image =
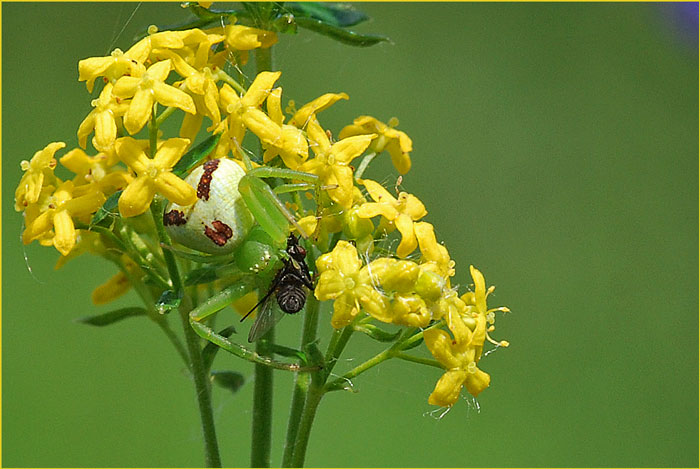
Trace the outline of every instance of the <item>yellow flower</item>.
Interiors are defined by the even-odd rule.
[[[113,301],[123,295],[131,289],[131,285],[129,277],[125,272],[120,271],[105,282],[94,289],[91,295],[92,302],[96,305],[102,305]],[[138,265],[125,255],[122,255],[122,261],[124,265],[124,269],[131,274],[136,274],[139,270]]]
[[[455,338],[454,341],[447,332],[443,330],[432,329],[425,331],[424,336],[426,345],[432,354],[447,370],[438,382],[429,398],[430,404],[448,407],[453,405],[457,400],[463,386],[475,397],[490,384],[490,376],[481,370],[476,365],[480,357],[480,351],[483,347],[486,320],[477,320],[474,332],[463,323],[460,315],[451,315],[448,325]]]
[[[111,93],[120,99],[132,98],[124,118],[124,125],[127,131],[133,135],[142,129],[151,116],[154,102],[169,106],[176,107],[190,114],[196,113],[196,107],[191,97],[185,92],[165,83],[164,82],[171,70],[171,60],[167,60],[151,65],[140,77],[124,76],[118,79]]]
[[[215,133],[221,132],[222,136],[214,153],[218,156],[224,156],[230,149],[237,155],[245,133],[247,127],[264,142],[269,143],[276,141],[279,137],[281,131],[276,123],[259,108],[268,96],[275,82],[280,76],[282,72],[260,72],[243,96],[239,96],[228,84],[223,85],[220,91],[221,105],[228,115],[226,119],[220,124]]]
[[[241,25],[227,25],[224,30],[225,37],[225,41],[228,46],[241,51],[246,51],[258,48],[268,48],[277,43],[277,36],[275,32],[258,29]]]
[[[148,208],[156,192],[160,192],[164,196],[171,201],[181,205],[190,205],[196,201],[196,190],[191,186],[170,171],[181,157],[190,143],[187,139],[175,138],[169,139],[161,143],[153,159],[147,157],[143,148],[136,140],[130,137],[123,137],[116,141],[116,150],[119,158],[131,168],[137,175],[136,179],[131,182],[122,193],[118,202],[120,213],[125,217],[137,216],[145,212]]]
[[[400,174],[406,174],[411,168],[410,152],[412,151],[412,140],[403,132],[392,128],[398,125],[398,120],[394,119],[389,120],[389,126],[371,116],[362,116],[355,119],[352,125],[347,126],[340,131],[339,138],[343,138],[354,135],[372,133],[377,135],[370,145],[370,149],[378,154],[387,149],[391,157],[392,162],[397,170]]]
[[[94,108],[81,123],[77,132],[79,144],[82,148],[86,148],[87,138],[90,133],[95,132],[94,145],[99,151],[106,151],[113,145],[117,135],[117,118],[122,116],[127,112],[129,105],[123,102],[121,104],[112,94],[113,85],[109,82],[103,89],[98,99],[93,100],[91,104]]]
[[[94,81],[97,77],[104,76],[107,82],[113,82],[125,75],[136,77],[141,76],[145,71],[144,63],[147,59],[150,51],[150,43],[143,40],[137,43],[124,53],[119,49],[115,49],[109,56],[103,57],[94,57],[80,60],[78,65],[79,71],[79,81],[86,81],[86,85],[88,92],[92,92],[94,85]]]
[[[342,93],[327,93],[302,106],[299,110],[295,112],[290,122],[290,124],[300,128],[306,127],[317,114],[341,99],[349,100],[349,96],[344,92]]]
[[[95,189],[75,198],[73,193],[75,188],[72,181],[66,181],[59,185],[53,194],[43,201],[40,213],[35,219],[28,221],[23,236],[24,245],[45,235],[53,229],[55,233],[52,243],[61,254],[66,255],[71,251],[76,242],[76,232],[72,217],[81,217],[95,212],[105,201],[104,195]]]
[[[57,163],[54,157],[55,152],[65,147],[65,143],[61,142],[52,142],[43,149],[36,152],[30,161],[23,160],[20,164],[22,170],[25,172],[22,177],[15,192],[15,209],[18,211],[24,210],[29,204],[33,204],[37,202],[42,189],[46,184],[46,177],[53,183],[55,179],[53,171]]]
[[[378,318],[387,318],[389,314],[387,298],[380,293],[372,284],[370,273],[367,266],[363,267],[355,247],[346,241],[340,240],[332,251],[321,256],[315,262],[320,275],[315,291],[316,298],[321,301],[334,300],[334,311],[331,323],[334,328],[339,329],[350,324],[362,308],[372,316]]]
[[[474,292],[468,292],[461,296],[461,300],[467,305],[467,309],[474,317],[478,316],[483,317],[485,321],[491,324],[495,323],[495,314],[497,311],[504,312],[510,312],[510,308],[502,307],[487,309],[487,298],[495,289],[494,285],[486,289],[484,276],[479,270],[470,265],[470,271],[474,284]],[[492,339],[487,333],[494,330],[493,324],[488,330],[484,332],[485,338],[495,345],[506,347],[510,344],[506,341],[502,341],[498,342]]]
[[[59,159],[61,164],[76,174],[75,181],[77,185],[90,184],[88,183],[96,184],[99,190],[106,194],[110,194],[125,187],[129,183],[133,180],[133,176],[126,171],[120,169],[112,170],[113,163],[112,159],[106,153],[99,153],[93,157],[88,156],[81,148],[75,148]]]
[[[364,152],[374,135],[362,135],[349,137],[331,144],[328,136],[314,117],[308,124],[307,132],[315,157],[300,166],[298,170],[318,175],[323,185],[330,186],[327,193],[331,199],[346,209],[351,207],[353,199],[353,170],[349,165],[352,160]]]
[[[204,116],[208,117],[212,122],[212,126],[206,130],[210,131],[220,124],[221,118],[219,107],[219,92],[210,69],[205,67],[201,70],[188,64],[181,56],[171,50],[162,50],[157,54],[171,60],[174,69],[185,79],[184,83],[194,102],[197,112],[193,114],[185,114],[180,132],[180,136],[194,141],[199,130]]]
[[[425,207],[417,197],[404,192],[399,193],[398,199],[393,197],[385,188],[375,181],[365,179],[360,182],[364,185],[374,202],[362,204],[357,215],[364,218],[370,218],[380,215],[394,224],[401,234],[402,238],[396,252],[399,257],[405,257],[415,250],[418,245],[413,223],[428,214]]]
[[[281,99],[282,87],[273,89],[267,99],[267,108],[269,116],[277,127],[269,129],[275,132],[265,140],[264,147],[266,147],[263,157],[263,162],[267,163],[275,157],[279,155],[282,159],[288,168],[295,170],[308,158],[308,143],[302,131],[295,126],[284,124],[284,115],[281,108]]]

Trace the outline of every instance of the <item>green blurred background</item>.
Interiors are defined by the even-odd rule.
[[[322,402],[313,432],[306,464],[317,466],[698,466],[698,86],[697,5],[649,4],[376,4],[357,5],[374,19],[356,29],[388,35],[394,43],[358,50],[308,32],[282,37],[275,51],[286,98],[302,103],[327,91],[346,91],[351,98],[322,113],[322,122],[336,133],[358,115],[369,114],[386,121],[394,115],[414,141],[413,168],[402,186],[422,199],[457,265],[456,283],[468,284],[468,264],[478,266],[497,289],[489,305],[508,305],[514,312],[497,318],[495,338],[510,340],[511,348],[488,355],[480,364],[492,377],[491,387],[479,396],[480,413],[461,401],[442,420],[432,417],[427,400],[440,371],[393,361],[356,379],[357,394],[333,393]],[[97,310],[88,300],[91,290],[115,272],[107,263],[83,256],[55,273],[56,250],[20,244],[21,218],[13,209],[13,193],[21,173],[18,164],[51,141],[66,140],[69,149],[77,146],[76,128],[89,110],[91,98],[77,79],[77,60],[128,48],[134,33],[149,24],[174,24],[188,14],[176,4],[4,3],[2,7],[2,466],[197,466],[203,464],[202,441],[192,383],[170,345],[155,326],[134,319],[100,330],[72,322],[76,317],[138,302],[134,294]],[[248,465],[252,382],[234,396],[216,388],[214,405],[224,464],[234,467]],[[273,464],[279,464],[291,390],[291,375],[279,372],[276,383]],[[372,177],[393,184],[395,172],[385,157],[369,170]],[[279,327],[281,339],[295,344],[301,320],[287,317]],[[379,349],[365,337],[355,338],[348,356],[365,357]],[[222,355],[215,366],[252,374],[251,365]]]

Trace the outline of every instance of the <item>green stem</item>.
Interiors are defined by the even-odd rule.
[[[217,440],[211,400],[211,387],[207,372],[203,363],[199,339],[194,330],[190,327],[188,315],[185,308],[181,308],[181,317],[190,359],[190,366],[193,374],[205,445],[205,462],[207,467],[222,467]]]
[[[303,467],[304,463],[312,426],[319,404],[325,392],[324,387],[322,383],[317,383],[313,380],[307,393],[303,411],[299,425],[298,434],[290,467]]]
[[[211,399],[211,388],[208,374],[202,358],[201,348],[197,334],[190,325],[189,312],[192,308],[190,297],[184,297],[180,307],[180,312],[189,358],[191,371],[193,375],[205,446],[205,462],[208,467],[221,467],[221,462],[215,428]],[[170,245],[171,241],[163,225],[162,215],[163,211],[163,203],[161,197],[155,196],[151,204],[151,210],[159,240],[166,245]],[[172,252],[167,249],[161,249],[170,276],[173,289],[177,292],[183,292],[182,281],[176,260]]]
[[[251,467],[270,467],[271,437],[273,392],[273,368],[263,364],[255,363],[255,374],[253,404],[251,461]],[[274,343],[274,326],[256,344],[256,353],[263,357],[273,357],[272,347]]]
[[[407,361],[435,367],[442,369],[445,367],[437,361],[431,359],[420,357],[415,356],[404,353],[396,353],[394,356],[397,358]]]
[[[372,152],[363,157],[358,168],[355,172],[355,179],[359,180],[368,166],[377,155],[377,152]]]
[[[157,140],[159,124],[156,117],[157,115],[157,102],[154,102],[152,108],[152,114],[151,118],[149,122],[149,146],[150,150],[151,158],[154,158],[157,151]]]
[[[296,446],[296,442],[304,409],[306,398],[311,382],[311,374],[300,372],[296,374],[285,443],[282,463],[282,467],[290,467],[291,465]],[[305,351],[306,346],[316,340],[318,326],[319,308],[319,302],[311,294],[307,300],[302,331],[301,350]]]
[[[270,467],[271,432],[273,397],[273,369],[263,364],[256,363],[254,370],[254,384],[252,427],[251,462],[251,467]],[[257,342],[256,347],[257,355],[271,360],[273,356],[272,350],[274,342],[274,328],[271,328],[266,335]],[[271,48],[263,49],[255,49],[257,73],[272,69],[272,57]]]

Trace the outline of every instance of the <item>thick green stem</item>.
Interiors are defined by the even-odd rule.
[[[252,428],[251,463],[251,467],[270,467],[271,437],[273,392],[273,368],[263,364],[255,363],[255,373]],[[274,326],[256,344],[256,351],[260,356],[273,358],[274,333]]]
[[[181,314],[183,327],[190,359],[190,367],[193,374],[205,445],[205,462],[207,467],[222,467],[217,440],[211,400],[211,388],[208,374],[203,363],[198,336],[190,326],[187,311],[182,307]]]
[[[303,412],[307,394],[311,383],[311,374],[300,372],[296,374],[285,443],[283,458],[282,463],[282,467],[290,467],[295,450],[299,427]],[[313,295],[309,295],[306,303],[304,321],[302,331],[301,350],[304,351],[307,345],[316,340],[318,325],[319,302]]]

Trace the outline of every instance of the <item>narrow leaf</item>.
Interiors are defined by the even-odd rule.
[[[220,134],[216,135],[212,135],[185,153],[173,168],[172,173],[180,177],[184,175],[199,164],[214,148],[220,139]]]
[[[120,190],[108,197],[103,206],[99,208],[95,214],[90,222],[89,229],[101,223],[101,222],[109,217],[114,217],[119,214],[118,209],[118,200],[121,195],[122,191]]]
[[[144,308],[136,307],[127,307],[96,315],[85,316],[77,319],[74,321],[81,323],[100,327],[109,325],[130,317],[143,316],[147,313]]]
[[[212,371],[211,373],[212,381],[219,386],[230,391],[235,394],[241,387],[244,384],[245,380],[242,374],[237,372],[229,371]]]
[[[307,17],[319,20],[334,26],[341,27],[348,27],[356,25],[369,19],[369,16],[364,13],[354,9],[351,5],[339,3],[298,2],[286,3],[285,7],[297,17]]]
[[[374,45],[381,42],[388,42],[390,39],[384,36],[368,34],[362,34],[340,28],[323,22],[323,21],[312,18],[296,17],[295,22],[299,26],[329,37],[335,40],[348,45],[362,47],[366,47]]]

